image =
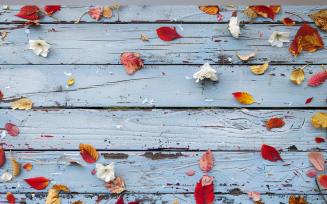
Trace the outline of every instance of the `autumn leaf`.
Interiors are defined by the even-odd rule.
[[[1,91],[0,92],[0,101],[3,97],[3,95]]]
[[[115,204],[124,204],[123,197],[124,196],[120,196],[120,197]]]
[[[104,7],[103,8],[103,13],[102,11],[103,17],[107,18],[111,18],[112,16],[112,9],[108,6]]]
[[[327,187],[327,176],[325,175],[320,175],[318,178],[318,180],[321,186],[325,187],[326,189]]]
[[[262,157],[266,160],[273,161],[273,162],[279,160],[280,160],[284,162],[280,155],[276,149],[274,147],[263,144],[261,148],[261,153]]]
[[[11,149],[9,154],[11,159],[13,172],[13,177],[15,177],[19,175],[20,173],[20,165],[15,159],[11,157]]]
[[[51,13],[52,14],[58,11],[59,9],[60,11],[61,6],[59,5],[47,5],[42,8],[48,13]]]
[[[196,202],[196,204],[209,204],[213,203],[215,197],[213,193],[213,189],[214,189],[213,183],[207,186],[202,186],[202,180],[201,178],[198,184],[197,182],[194,193]]]
[[[325,142],[325,139],[320,137],[315,137],[316,144],[317,143]]]
[[[204,175],[201,180],[202,187],[203,186],[207,186],[213,183],[214,179],[214,177],[211,177],[207,175]]]
[[[120,55],[121,57],[121,62],[124,66],[126,73],[131,74],[132,74],[136,71],[141,69],[144,65],[143,62],[140,57],[140,53],[136,52],[125,52]]]
[[[251,192],[253,191],[249,192],[247,192],[248,196],[248,198],[252,199],[254,201],[258,201],[262,198],[260,198],[260,193],[256,191]]]
[[[264,204],[266,203],[259,201],[257,201],[253,204]]]
[[[327,31],[327,10],[322,10],[314,14],[310,15],[309,16],[314,20],[316,25],[321,29],[325,31]]]
[[[23,98],[13,103],[10,107],[13,109],[23,109],[28,110],[32,108],[32,106],[33,102],[26,98]]]
[[[121,179],[123,178],[117,176],[114,180],[115,181],[105,182],[105,187],[110,191],[114,193],[120,193],[126,190],[125,188],[124,179]]]
[[[64,185],[54,185],[53,184],[52,189],[56,189],[60,191],[59,192],[62,190],[65,191],[70,192],[69,188]]]
[[[175,204],[179,204],[177,200],[177,198],[174,203]]]
[[[297,197],[296,198],[293,194],[293,196],[290,196],[289,200],[289,204],[309,204],[304,200],[303,196]]]
[[[86,144],[80,143],[79,146],[80,151],[81,149],[81,153],[80,153],[82,157],[86,162],[91,163],[97,161],[98,157],[98,153],[95,148],[88,144]]]
[[[66,167],[70,164],[77,164],[83,167],[84,167],[81,163],[74,161],[70,161],[64,168]]]
[[[318,49],[322,49],[324,45],[322,40],[317,30],[309,25],[307,25],[303,18],[300,17],[301,16],[295,15],[299,17],[303,20],[304,23],[300,28],[296,34],[294,39],[291,44],[289,48],[289,50],[295,57],[299,54],[301,53],[302,49],[309,52],[314,52]],[[294,15],[293,13],[287,12],[285,12]]]
[[[313,169],[309,170],[306,172],[306,174],[307,176],[311,178],[315,177],[318,172],[319,171],[317,171]]]
[[[96,170],[94,169],[93,170],[92,168],[91,173],[93,176],[96,172]]]
[[[169,27],[161,27],[157,29],[156,29],[158,37],[162,40],[166,41],[170,41],[178,38],[182,38],[182,36],[181,36],[176,32],[177,31]]]
[[[325,171],[324,167],[325,161],[324,163],[324,159],[321,153],[317,152],[312,152],[308,153],[308,155],[309,159],[312,164],[316,169],[321,171]]]
[[[305,104],[307,104],[311,102],[313,98],[312,96],[311,98],[309,98],[307,99]]]
[[[73,84],[74,82],[74,78],[72,78],[68,81],[67,85],[69,86]]]
[[[237,99],[240,103],[245,104],[252,104],[254,102],[260,104],[260,102],[258,102],[254,101],[254,100],[251,95],[245,92],[234,92],[236,93],[232,93],[236,100]]]
[[[252,18],[257,18],[259,15],[253,10],[249,7],[242,12],[242,13],[246,13],[249,18],[254,19]]]
[[[119,8],[121,6],[119,5],[111,5],[115,8]]]
[[[325,67],[324,66],[323,64],[322,67],[326,70],[321,72],[320,72],[310,77],[310,79],[308,81],[306,86],[304,87],[306,88],[307,85],[314,86],[318,85],[324,82],[327,78],[327,71]]]
[[[7,197],[6,197],[8,201],[10,204],[14,204],[15,202],[15,197],[13,195],[13,193],[12,195],[9,191],[7,194]]]
[[[141,39],[144,41],[149,41],[147,37],[143,34],[141,34]]]
[[[6,122],[5,127],[9,135],[13,136],[17,136],[19,132],[19,130],[17,126],[11,123],[7,123]]]
[[[319,128],[320,126],[324,128],[326,128],[327,126],[327,114],[322,112],[317,113],[316,115],[312,116],[311,121],[312,125],[316,128]]]
[[[273,5],[269,7],[262,5],[255,5],[253,6],[249,6],[249,8],[250,8],[258,14],[264,17],[265,18],[269,17],[273,19],[274,21],[274,18],[275,14],[279,12],[280,8],[280,6],[275,6]]]
[[[291,19],[287,17],[288,18],[285,18],[281,21],[287,26],[291,26],[295,25],[295,22]]]
[[[272,12],[275,14],[276,14],[280,11],[281,7],[280,5],[270,5],[269,8],[271,11]]]
[[[251,57],[255,56],[255,52],[260,48],[258,47],[255,51],[250,54],[246,56],[239,55],[236,51],[237,56],[242,60],[246,61],[247,60]]]
[[[23,6],[18,14],[16,15],[15,16],[26,19],[33,21],[37,20],[38,18],[39,20],[39,17],[37,13],[41,10],[41,9],[34,5],[25,5],[27,6]]]
[[[190,170],[185,173],[189,176],[193,176],[195,173],[195,171],[194,170]]]
[[[213,155],[210,149],[209,148],[205,154],[204,154],[200,160],[199,165],[202,170],[206,171],[206,172],[211,170],[213,168],[214,162]]]
[[[135,202],[130,202],[127,204],[138,204],[143,201],[133,201]]]
[[[198,7],[200,8],[199,9],[204,12],[208,14],[213,15],[217,14],[219,11],[219,7],[217,6],[211,5],[213,6],[209,5],[202,5]]]
[[[60,191],[59,189],[48,189],[48,195],[47,195],[45,203],[48,204],[59,204],[61,203],[61,199],[58,198],[58,195]]]
[[[299,85],[302,83],[305,78],[305,75],[303,69],[311,63],[309,63],[300,69],[295,70],[291,73],[290,80]]]
[[[0,167],[2,167],[6,160],[5,153],[3,149],[3,147],[1,147],[0,150]]]
[[[32,165],[29,163],[26,164],[22,167],[28,171],[30,171],[32,169]]]
[[[270,62],[267,62],[262,65],[257,65],[251,66],[251,71],[257,75],[259,74],[263,74],[268,67],[269,63]]]
[[[88,11],[90,16],[94,19],[98,21],[101,17],[102,13],[102,11],[100,7],[95,8],[91,9]]]
[[[71,204],[84,204],[84,202],[80,201],[76,201]]]
[[[266,126],[269,131],[270,131],[271,128],[279,128],[284,126],[285,124],[285,123],[282,119],[278,118],[272,118],[267,122]]]
[[[50,181],[50,180],[44,177],[34,177],[36,178],[24,179],[32,188],[33,188],[37,190],[41,190],[45,188],[46,188]]]
[[[4,40],[7,35],[7,31],[5,29],[1,39],[2,39],[3,42]],[[1,98],[0,97],[0,99],[1,99]]]

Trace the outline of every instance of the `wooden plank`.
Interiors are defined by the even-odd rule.
[[[128,75],[122,65],[92,65],[88,66],[76,65],[72,66],[36,65],[2,65],[0,71],[2,78],[0,82],[0,89],[4,96],[0,103],[0,107],[9,107],[13,102],[23,97],[28,98],[34,102],[33,107],[65,107],[69,106],[78,107],[262,107],[286,107],[290,108],[299,107],[326,107],[326,97],[327,91],[324,84],[313,87],[309,86],[304,89],[308,79],[314,74],[323,71],[321,65],[311,65],[304,69],[306,78],[301,85],[294,84],[289,78],[293,70],[303,67],[303,65],[288,66],[280,65],[270,65],[268,69],[264,75],[255,75],[250,69],[249,65],[236,66],[230,65],[211,65],[217,72],[219,82],[206,81],[205,86],[201,80],[199,84],[192,77],[194,73],[200,70],[202,66],[190,65],[177,66],[167,65],[149,65],[132,75]],[[232,96],[233,92],[248,92],[252,97],[261,104],[242,105]],[[75,80],[73,85],[69,87],[65,85],[72,76]],[[271,70],[273,74],[270,86],[268,83]],[[311,103],[305,104],[306,99],[314,97]],[[60,84],[63,91],[56,91]]]
[[[194,203],[194,194],[187,194],[183,195],[177,194],[177,196],[188,201],[179,200],[171,194],[125,194],[124,199],[125,203],[142,200],[142,204],[161,204],[168,203],[166,204],[174,203],[176,199],[178,200],[179,204]],[[100,204],[102,203],[105,204],[114,204],[118,199],[120,195],[96,194],[73,194],[74,197],[71,197],[70,194],[64,193],[60,193],[59,197],[61,200],[61,204],[70,204],[76,201],[82,201],[85,203],[95,203],[99,198],[103,197]],[[216,204],[253,204],[254,202],[245,195],[232,195],[224,194],[226,195],[216,194],[214,202]],[[38,204],[39,203],[43,203],[46,199],[46,193],[35,193],[33,198],[31,194],[13,194],[16,198],[16,202],[24,201],[28,203]],[[289,197],[292,195],[262,195],[261,193],[261,197],[265,203],[288,203]],[[319,195],[304,195],[304,197],[308,203],[313,204],[320,204],[324,202],[322,197]],[[7,204],[6,195],[0,195],[0,202]]]
[[[171,22],[175,21],[188,22],[214,22],[218,23],[217,15],[209,15],[203,12],[195,5],[176,5],[172,6],[160,5],[162,6],[154,5],[139,6],[133,5],[121,6],[119,9],[120,22]],[[308,15],[316,13],[323,9],[327,9],[327,5],[298,5],[289,6],[283,5],[279,13],[275,15],[275,20],[268,18],[267,19],[260,17],[252,20],[244,13],[241,12],[249,6],[243,5],[235,5],[234,8],[220,6],[220,14],[223,15],[223,20],[218,22],[228,22],[233,12],[237,10],[238,16],[242,21],[249,22],[249,21],[256,22],[281,22],[283,18],[288,17],[301,22],[300,18],[285,13],[285,11],[294,12],[304,18],[308,22],[314,22]],[[54,14],[55,16],[60,18],[65,23],[72,23],[78,20],[79,16],[85,11],[97,7],[103,7],[103,5],[72,5],[68,6],[62,6],[61,10]],[[21,6],[12,5],[9,10],[1,10],[1,23],[24,21],[24,19],[14,16],[20,12]],[[80,20],[84,22],[109,22],[112,23],[117,22],[118,18],[116,9],[113,9],[113,18],[107,19],[102,17],[99,21],[94,20],[87,14]],[[47,17],[42,17],[38,22],[53,22],[57,23],[58,19]],[[42,7],[43,5],[38,6]]]
[[[317,194],[314,189],[317,189],[314,178],[310,178],[305,175],[307,171],[314,168],[308,158],[308,152],[282,152],[281,156],[285,162],[271,162],[263,159],[260,152],[218,152],[213,152],[215,165],[208,175],[215,177],[214,186],[214,192],[224,193],[239,192],[237,189],[250,189],[261,193],[272,194]],[[99,159],[96,161],[101,164],[106,163],[106,164],[115,163],[115,175],[122,177],[125,181],[126,189],[139,193],[190,193],[194,192],[195,185],[205,173],[204,171],[199,168],[199,161],[204,152],[163,152],[135,151],[121,152],[99,151]],[[2,182],[0,192],[5,194],[8,190],[13,193],[22,193],[45,192],[54,184],[59,184],[66,185],[72,192],[83,193],[108,193],[103,181],[91,174],[91,170],[95,168],[95,163],[86,163],[81,157],[78,151],[46,151],[20,152],[14,151],[11,155],[22,165],[28,162],[32,163],[33,167],[31,171],[22,170],[19,176],[13,178],[11,182]],[[40,175],[53,180],[46,189],[37,191],[31,188],[23,179],[40,177]],[[6,151],[6,162],[2,168],[2,172],[7,169],[12,173],[12,169],[8,151]],[[82,163],[84,167],[77,165],[68,165],[65,169],[64,166],[72,160]],[[18,157],[36,159],[41,161],[43,165],[33,161],[18,159]],[[194,176],[188,176],[184,173],[191,169],[196,172]],[[326,159],[327,153],[322,153]],[[327,188],[322,190],[326,192]]]
[[[326,150],[325,143],[315,143],[314,137],[326,138],[326,131],[322,128],[314,128],[310,121],[312,116],[321,110],[230,110],[166,110],[153,109],[155,110],[38,110],[22,111],[0,110],[0,127],[4,127],[6,122],[10,122],[17,125],[20,131],[19,135],[15,137],[7,136],[0,140],[0,144],[6,149],[17,149],[24,150],[33,149],[42,150],[53,149],[78,150],[79,143],[89,143],[98,149],[121,150],[177,149],[192,150],[205,150],[209,149],[225,151],[261,151],[261,136],[265,144],[271,145],[282,151],[313,151]],[[282,118],[285,122],[285,126],[268,131],[265,125],[269,119],[274,117]]]
[[[247,64],[262,64],[268,61],[272,64],[289,64],[326,63],[326,50],[322,49],[314,53],[310,53],[305,51],[295,58],[288,50],[290,43],[285,43],[283,48],[272,47],[267,40],[275,30],[291,32],[290,37],[292,40],[300,26],[289,26],[270,24],[250,24],[242,25],[241,32],[242,34],[239,39],[233,38],[227,29],[214,30],[214,28],[227,28],[227,24],[171,24],[170,27],[176,27],[177,32],[184,37],[170,41],[163,41],[157,37],[156,29],[162,26],[167,26],[167,24],[73,24],[64,25],[58,24],[37,26],[33,26],[27,29],[22,25],[13,24],[7,25],[1,24],[0,30],[7,30],[7,36],[4,42],[1,42],[0,59],[0,64],[79,64],[120,64],[120,54],[124,52],[133,51],[140,52],[141,57],[146,65],[155,64],[203,64],[206,62],[213,64],[229,64],[238,65],[243,62],[236,56],[236,51],[243,55],[251,54],[257,47],[261,48],[256,52],[256,56],[251,59]],[[38,39],[40,37],[52,45],[48,57],[36,56],[33,51],[28,49],[28,41],[31,39]],[[327,43],[326,33],[319,31],[325,44]],[[141,33],[146,35],[150,41],[141,41]],[[264,34],[261,39],[259,35],[259,31]]]

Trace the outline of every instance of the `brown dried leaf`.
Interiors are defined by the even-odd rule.
[[[300,85],[304,80],[305,79],[305,75],[303,69],[311,63],[308,63],[308,64],[303,67],[304,68],[298,69],[296,70],[291,73],[290,80],[294,82],[295,83]]]
[[[102,12],[103,17],[107,18],[111,18],[112,16],[112,9],[108,6],[104,7],[103,8],[103,14]]]
[[[309,204],[304,200],[303,196],[297,197],[296,198],[293,194],[293,196],[290,196],[289,200],[289,204]]]
[[[74,161],[70,161],[64,168],[70,164],[77,164],[83,167],[84,167],[81,163]]]
[[[60,191],[63,190],[69,192],[71,191],[68,189],[69,188],[64,185],[53,185],[53,187],[51,188],[56,189]]]
[[[254,19],[252,18],[257,18],[259,15],[253,10],[249,7],[242,12],[242,13],[246,13],[249,18]]]
[[[105,183],[105,187],[110,191],[114,193],[120,193],[126,190],[125,187],[124,183],[124,179],[121,179],[123,178],[117,176],[114,181],[106,182]]]
[[[316,128],[319,128],[320,126],[324,128],[326,128],[327,126],[327,114],[322,112],[317,113],[316,115],[312,116],[311,121],[312,125]]]
[[[58,202],[58,199],[57,201],[58,195],[60,191],[59,189],[48,189],[48,194],[46,198],[45,204],[60,204],[60,198]]]
[[[13,103],[10,107],[13,109],[23,109],[28,110],[32,108],[32,106],[33,102],[26,98],[23,98]]]
[[[4,41],[4,40],[7,35],[7,33],[5,29],[3,35],[1,39]]]
[[[251,57],[255,56],[255,52],[260,48],[258,47],[255,51],[250,54],[246,56],[239,55],[236,51],[237,56],[242,60],[246,61],[247,60]]]
[[[149,41],[147,37],[143,34],[141,34],[141,37],[143,41]]]
[[[76,201],[76,202],[71,203],[73,204],[84,204],[84,202],[80,201]]]
[[[202,5],[198,7],[200,8],[199,9],[202,11],[211,15],[214,15],[218,13],[219,12],[219,8],[218,6],[210,5]]]
[[[321,29],[325,31],[327,31],[327,10],[323,10],[319,12],[311,15],[309,15],[315,22],[316,25]]]
[[[257,201],[253,204],[264,204],[266,203],[259,201]]]
[[[9,154],[11,159],[13,172],[13,177],[15,177],[19,175],[20,173],[20,165],[15,159],[11,157],[11,149]]]
[[[251,68],[252,72],[256,74],[256,75],[261,74],[263,74],[268,67],[269,63],[270,62],[267,62],[262,65],[257,65],[251,66]]]

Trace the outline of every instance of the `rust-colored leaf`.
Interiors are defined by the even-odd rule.
[[[32,106],[33,102],[26,98],[23,98],[19,100],[14,102],[10,107],[13,109],[23,109],[28,110],[32,108]]]
[[[19,175],[20,173],[20,165],[13,157],[12,159],[11,153],[11,149],[9,154],[11,159],[13,172],[13,177],[15,177]]]
[[[252,18],[257,18],[259,15],[253,10],[249,7],[242,12],[242,13],[246,13],[249,18],[254,19]]]
[[[264,204],[266,203],[259,201],[257,201],[253,204]]]
[[[102,11],[100,7],[95,8],[89,9],[89,11],[88,11],[90,16],[94,19],[98,21],[101,17],[102,15]]]
[[[74,82],[74,78],[72,78],[68,81],[67,85],[69,86],[73,84]]]
[[[47,5],[42,8],[48,13],[51,13],[52,14],[58,11],[59,9],[60,11],[61,6],[59,5]]]
[[[291,26],[295,25],[295,21],[294,21],[291,19],[287,17],[288,18],[285,18],[281,21],[287,26]]]
[[[252,104],[254,102],[260,104],[260,102],[258,102],[254,101],[254,100],[251,95],[245,92],[234,92],[236,93],[232,93],[236,100],[237,99],[240,103],[245,104]]]
[[[13,193],[12,195],[9,191],[7,194],[7,197],[6,197],[9,203],[10,204],[14,204],[15,202],[15,197],[13,195]]]
[[[214,5],[203,5],[199,6],[199,9],[204,12],[208,14],[213,15],[217,14],[219,11],[219,7]]]
[[[195,171],[194,170],[190,170],[185,173],[189,176],[193,176],[195,173]]]
[[[50,180],[44,177],[34,177],[36,178],[24,179],[32,188],[33,188],[37,190],[41,190],[47,187],[50,181]]]
[[[81,151],[81,153],[80,153],[82,157],[86,162],[91,163],[97,161],[98,157],[98,153],[95,148],[88,144],[86,144],[80,143],[79,148]]]
[[[318,170],[322,171],[326,170],[324,168],[324,163],[325,165],[324,159],[321,153],[317,152],[312,152],[308,153],[308,156],[310,161],[314,167]]]
[[[156,29],[158,37],[162,40],[166,41],[170,41],[178,38],[182,38],[183,37],[179,35],[176,30],[173,29],[169,27],[161,27],[157,29]]]
[[[320,126],[324,128],[326,128],[327,126],[327,114],[322,112],[317,113],[316,115],[312,116],[311,121],[312,125],[316,128],[319,128]]]
[[[316,144],[317,143],[325,142],[325,139],[320,137],[315,137]]]
[[[112,16],[112,9],[108,6],[104,7],[103,8],[103,17],[107,18],[111,18]]]
[[[306,174],[307,176],[311,178],[315,177],[318,172],[319,171],[313,170],[315,169],[311,169],[307,171]]]
[[[22,167],[28,171],[30,171],[32,169],[32,165],[29,163],[26,164]]]
[[[325,175],[320,175],[318,178],[318,180],[321,186],[325,187],[326,189],[327,187],[327,176]]]
[[[74,161],[70,161],[64,168],[70,164],[77,164],[83,167],[84,167],[81,163]]]
[[[117,176],[114,180],[115,181],[105,182],[105,187],[110,191],[114,193],[120,193],[126,190],[125,188],[124,179],[121,179],[123,178]]]
[[[2,39],[3,42],[4,40],[7,35],[7,33],[5,29],[1,39]],[[1,99],[1,98],[0,97],[0,99]]]
[[[324,66],[323,64],[322,67],[326,70],[324,71],[323,71],[313,75],[314,76],[311,76],[307,83],[307,85],[314,86],[316,86],[324,82],[327,78],[327,71],[325,67]]]
[[[314,20],[316,25],[321,29],[325,31],[327,31],[327,10],[322,10],[314,14],[310,15],[309,16]]]
[[[65,191],[70,192],[69,188],[64,185],[53,185],[52,189],[56,189],[60,191],[62,190]]]
[[[276,14],[280,11],[281,7],[280,5],[270,5],[269,8],[271,11],[272,12]]]
[[[140,57],[140,53],[136,52],[125,52],[120,55],[121,57],[121,62],[124,66],[126,73],[131,74],[132,74],[136,71],[141,69],[144,65],[143,62]]]
[[[144,41],[149,41],[147,37],[143,34],[141,34],[141,39]]]
[[[6,160],[5,153],[3,149],[3,147],[1,147],[0,150],[0,167],[2,167]]]
[[[213,155],[210,149],[209,148],[205,154],[204,154],[200,160],[199,165],[202,170],[206,171],[206,172],[211,170],[212,169],[214,164],[214,160]]]
[[[282,119],[278,118],[272,118],[267,122],[266,126],[269,131],[271,128],[279,128],[284,126],[285,124],[285,123]]]
[[[268,7],[263,5],[257,5],[251,6],[250,4],[249,8],[250,8],[258,14],[264,17],[265,18],[269,17],[273,19],[274,21],[274,17],[276,13],[275,12],[278,12],[280,8],[280,6],[278,9],[278,6],[274,6],[272,9],[272,7]],[[274,8],[274,11],[273,10]]]
[[[19,132],[19,130],[17,126],[11,123],[7,123],[6,122],[5,127],[9,135],[13,136],[17,136]]]
[[[214,186],[212,182],[211,184],[206,186],[202,186],[202,180],[201,178],[198,184],[197,182],[195,189],[194,194],[196,202],[196,204],[209,204],[213,203],[215,197],[213,193]]]
[[[276,149],[274,147],[263,144],[261,148],[261,153],[262,157],[266,160],[273,161],[273,162],[279,160],[280,160],[284,162],[280,155]]]
[[[304,200],[303,196],[297,197],[293,195],[294,196],[290,196],[289,200],[289,204],[309,204]]]
[[[269,62],[267,62],[262,65],[257,65],[251,66],[251,71],[257,75],[262,74],[265,72],[265,69],[266,71],[269,65]]]
[[[16,15],[15,16],[26,19],[33,21],[37,20],[38,19],[39,19],[38,13],[41,9],[34,5],[25,5],[27,6],[23,6],[18,14]]]
[[[255,56],[255,52],[260,48],[258,47],[255,51],[250,54],[246,56],[239,55],[236,51],[237,56],[242,60],[246,61],[247,60],[251,57]]]
[[[71,204],[86,204],[84,202],[80,201],[76,201]]]

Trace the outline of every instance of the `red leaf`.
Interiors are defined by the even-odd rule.
[[[311,178],[315,177],[318,172],[319,171],[317,171],[313,169],[309,170],[308,170],[306,174],[307,176]]]
[[[124,204],[123,196],[119,196],[121,197],[117,200],[116,204]]]
[[[121,62],[124,66],[125,70],[128,74],[132,74],[136,71],[141,69],[144,65],[143,66],[143,62],[140,58],[140,53],[134,52],[125,52],[120,55],[121,57]]]
[[[3,97],[3,95],[1,91],[0,92],[0,101]]]
[[[278,118],[272,118],[267,122],[266,126],[269,131],[270,131],[271,128],[279,128],[284,126],[285,124],[285,123],[282,119]]]
[[[318,178],[318,180],[321,185],[322,186],[326,188],[327,188],[327,176],[325,175],[320,175]]]
[[[101,18],[102,12],[101,8],[99,7],[95,8],[89,10],[89,14],[93,19],[98,20]]]
[[[215,197],[213,193],[214,186],[212,182],[209,186],[202,186],[202,179],[200,179],[199,183],[197,183],[194,194],[195,196],[196,204],[209,204],[213,203]]]
[[[39,17],[37,13],[40,11],[40,7],[39,9],[38,7],[34,5],[29,5],[31,6],[26,6],[22,7],[20,12],[18,13],[20,14],[15,15],[15,16],[26,19],[33,21],[39,19]]]
[[[80,143],[79,145],[79,149],[81,150],[80,154],[84,160],[85,161],[89,163],[91,163],[97,161],[98,157],[98,153],[95,148],[88,144],[86,144]]]
[[[48,13],[52,12],[52,14],[59,10],[60,10],[61,6],[59,5],[47,5],[42,8]]]
[[[219,21],[223,20],[223,15],[219,14],[217,17],[218,22]]]
[[[305,104],[307,104],[311,102],[313,98],[314,97],[310,98],[307,99]]]
[[[262,156],[265,160],[274,161],[280,160],[284,162],[280,155],[274,147],[263,144],[261,148],[261,154]]]
[[[261,39],[263,35],[264,34],[259,31],[259,35]]]
[[[200,168],[206,171],[206,172],[212,169],[214,164],[214,161],[212,153],[210,149],[209,148],[205,154],[204,154],[200,160],[199,164]]]
[[[142,201],[135,201],[134,202],[130,202],[127,204],[138,204]]]
[[[288,18],[285,18],[281,21],[287,26],[293,26],[295,23],[293,20],[287,17]]]
[[[158,29],[156,29],[158,37],[162,40],[166,41],[170,41],[175,39],[178,38],[182,38],[182,36],[181,36],[176,32],[177,31],[169,27],[161,27]]]
[[[15,197],[13,195],[13,193],[12,195],[9,191],[7,194],[7,197],[6,197],[8,201],[10,204],[14,204],[15,202]]]
[[[315,141],[318,143],[325,142],[325,139],[320,137],[315,137]]]
[[[6,123],[5,126],[6,129],[9,135],[14,136],[18,135],[19,131],[18,127],[15,125],[10,123]]]
[[[93,170],[92,168],[91,173],[93,176],[96,172],[96,170],[94,169]]]
[[[327,78],[327,72],[325,71],[321,71],[323,72],[320,72],[310,77],[310,78],[307,83],[307,85],[315,86],[324,82]]]
[[[324,167],[325,161],[324,163],[324,159],[321,153],[317,152],[312,152],[308,153],[308,155],[309,159],[312,164],[316,169],[321,171],[325,171]]]
[[[190,170],[185,173],[189,176],[193,176],[195,173],[195,171],[194,170]]]
[[[0,152],[0,167],[2,167],[6,160],[5,155],[5,151],[4,153],[3,147],[1,147]]]
[[[249,6],[250,8],[258,14],[266,18],[269,17],[271,17],[274,21],[274,17],[275,13],[268,7],[263,5],[257,5],[253,6]]]
[[[50,181],[50,180],[44,177],[35,177],[37,178],[24,179],[31,187],[37,190],[41,190],[45,188],[46,188]]]

